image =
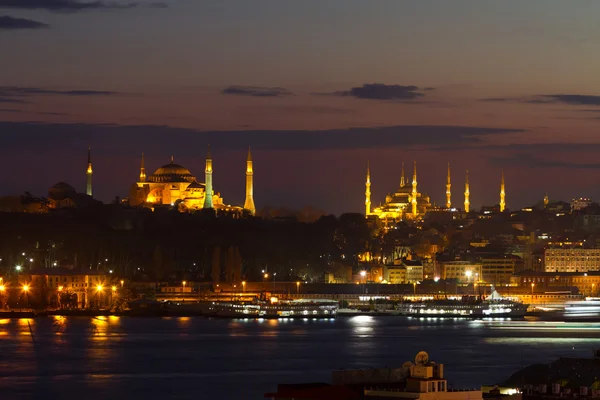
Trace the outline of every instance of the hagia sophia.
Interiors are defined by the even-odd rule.
[[[226,205],[220,193],[214,191],[212,177],[213,170],[212,157],[209,149],[206,159],[205,176],[205,182],[198,182],[197,178],[186,168],[174,162],[174,157],[171,157],[171,162],[160,167],[151,175],[147,177],[145,169],[144,156],[142,155],[139,177],[138,181],[132,185],[129,194],[129,205],[134,206],[146,205],[151,207],[158,206],[177,206],[180,211],[192,211],[202,209],[213,209],[220,211],[239,213],[245,211],[253,215],[256,211],[253,196],[253,163],[251,153],[249,149],[246,164],[246,195],[244,207]]]

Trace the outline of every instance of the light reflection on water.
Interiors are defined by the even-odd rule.
[[[308,319],[230,320],[197,318],[51,317],[52,318],[0,320],[0,392],[8,398],[44,398],[79,399],[84,392],[87,398],[162,398],[260,399],[278,383],[316,381],[330,381],[330,371],[342,368],[397,366],[413,358],[419,350],[427,350],[432,360],[446,364],[446,375],[455,387],[496,383],[521,368],[521,358],[531,363],[551,361],[560,356],[588,356],[592,347],[598,346],[600,325],[546,323],[530,321],[488,321],[410,320],[392,317],[360,317],[319,320]]]

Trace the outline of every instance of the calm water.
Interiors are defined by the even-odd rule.
[[[389,317],[379,318],[367,317],[341,318],[329,321],[237,321],[196,318],[64,318],[0,320],[0,398],[100,399],[262,399],[264,393],[275,389],[277,383],[329,381],[331,370],[344,368],[398,366],[414,357],[418,350],[428,350],[431,359],[445,364],[446,375],[453,387],[471,387],[502,381],[524,364],[551,361],[560,356],[590,356],[592,348],[600,346],[600,325],[553,324],[532,322],[423,321]]]

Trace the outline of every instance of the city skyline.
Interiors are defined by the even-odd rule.
[[[0,66],[0,130],[4,139],[0,148],[0,166],[21,165],[2,177],[0,195],[19,194],[27,190],[40,195],[61,179],[81,190],[85,185],[79,155],[90,143],[94,151],[94,196],[105,202],[126,194],[129,182],[136,177],[121,171],[136,171],[135,158],[144,150],[149,168],[164,164],[170,155],[192,170],[202,171],[204,149],[210,142],[215,154],[215,181],[233,204],[244,204],[240,159],[250,145],[256,160],[255,199],[258,210],[264,205],[300,208],[308,204],[332,213],[359,212],[364,208],[364,167],[370,159],[372,171],[372,201],[374,206],[398,185],[401,160],[419,162],[419,186],[439,205],[445,204],[446,166],[449,161],[453,169],[453,204],[463,181],[461,171],[469,170],[472,209],[498,203],[498,176],[505,171],[507,209],[516,209],[539,202],[547,192],[551,200],[600,196],[596,153],[600,145],[595,133],[600,125],[600,84],[595,77],[600,61],[595,52],[600,36],[594,17],[600,10],[600,4],[584,1],[576,8],[559,1],[516,2],[430,1],[415,3],[386,1],[368,5],[357,1],[305,4],[173,1],[155,2],[100,2],[85,6],[74,0],[32,0],[25,2],[0,0],[0,44],[12,57]]]

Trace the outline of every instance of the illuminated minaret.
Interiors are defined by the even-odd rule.
[[[367,169],[366,180],[365,187],[366,185],[365,196],[365,215],[367,216],[371,214],[371,192],[370,185],[371,187],[370,172],[370,165],[368,161],[367,164]]]
[[[411,197],[412,211],[413,218],[417,219],[417,178],[416,161],[414,161],[413,181],[412,182],[412,193]]]
[[[400,185],[401,188],[405,186],[405,179],[404,166],[404,162],[402,162],[401,172],[401,176]]]
[[[447,181],[446,188],[446,208],[450,209],[451,207],[451,186],[450,167],[450,163],[448,163]]]
[[[253,198],[253,163],[250,148],[248,150],[247,160],[246,179],[246,194],[244,206],[244,209],[248,211],[251,215],[255,215],[255,206]]]
[[[87,180],[86,185],[86,193],[88,196],[92,196],[92,178],[93,170],[92,172],[91,151],[91,146],[89,146],[88,149],[88,165],[86,173]]]
[[[213,208],[213,197],[212,174],[213,170],[212,165],[212,158],[210,150],[210,144],[208,147],[208,152],[206,157],[205,180],[205,196],[203,208],[207,209],[209,208]]]
[[[469,201],[470,194],[468,176],[468,171],[467,169],[466,174],[464,198],[464,211],[467,213],[469,213],[470,209],[470,199]]]
[[[500,212],[504,212],[505,208],[505,188],[504,175],[502,170],[501,180],[500,199],[500,205],[499,203],[500,208]]]
[[[144,153],[142,152],[141,160],[141,164],[139,180],[141,182],[146,182],[145,162],[144,159]]]
[[[543,200],[544,207],[546,207],[547,206],[549,202],[549,198],[547,193],[546,193]]]

